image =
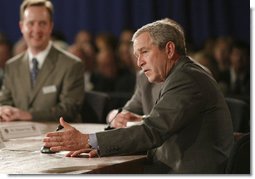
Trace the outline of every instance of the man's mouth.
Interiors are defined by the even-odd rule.
[[[144,69],[143,72],[145,73],[149,71],[149,69]]]

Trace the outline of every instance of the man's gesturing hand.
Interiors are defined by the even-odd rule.
[[[64,150],[69,151],[76,151],[82,149],[90,148],[90,147],[88,143],[88,136],[87,134],[83,134],[79,131],[66,122],[65,122],[63,118],[61,116],[60,120],[60,124],[64,127],[64,131],[62,132],[53,132],[47,133],[45,138],[43,140],[45,148],[46,147],[50,147],[50,150],[55,151],[60,151]]]

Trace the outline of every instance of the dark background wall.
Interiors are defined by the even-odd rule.
[[[202,46],[205,40],[210,37],[215,37],[228,35],[250,43],[250,2],[247,0],[52,0],[55,7],[54,21],[55,23],[55,30],[61,32],[65,35],[67,42],[71,43],[76,33],[82,29],[87,29],[95,35],[100,32],[113,32],[117,37],[123,28],[131,28],[136,29],[149,22],[166,17],[172,18],[180,23],[184,27],[187,37],[197,48]],[[21,36],[18,25],[19,17],[19,6],[23,0],[0,0],[0,32],[4,32],[13,43]]]

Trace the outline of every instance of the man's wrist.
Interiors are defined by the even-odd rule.
[[[90,145],[92,149],[98,149],[98,143],[97,138],[95,133],[91,133],[93,134],[88,134],[88,142],[87,140],[89,147]]]

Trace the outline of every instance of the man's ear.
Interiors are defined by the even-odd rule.
[[[165,49],[168,57],[170,60],[172,58],[175,52],[175,45],[172,41],[168,41],[170,42],[167,42]]]
[[[23,21],[19,21],[19,24],[20,32],[23,33]]]

